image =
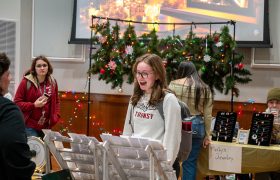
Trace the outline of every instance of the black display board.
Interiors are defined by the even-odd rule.
[[[271,134],[272,130],[274,117],[272,114],[262,113],[254,113],[252,119],[250,131],[249,136],[248,144],[264,146],[269,146],[271,138]]]
[[[237,118],[237,114],[234,112],[225,112],[219,111],[217,114],[213,131],[212,136],[212,140],[216,141],[231,142],[234,134],[234,131]]]

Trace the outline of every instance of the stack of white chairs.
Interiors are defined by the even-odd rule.
[[[113,136],[109,134],[102,134],[101,137],[103,141],[103,146],[106,150],[107,155],[109,160],[114,166],[109,167],[109,177],[113,177],[120,180],[124,179],[116,168],[113,162],[117,162],[119,168],[125,173],[126,179],[135,180],[145,180],[149,179],[152,180],[156,179],[167,180],[177,180],[175,172],[172,167],[171,162],[167,161],[167,157],[166,150],[160,142],[154,140],[142,138],[135,137],[121,136]]]
[[[90,137],[82,134],[68,133],[69,137],[61,135],[59,132],[48,130],[43,130],[45,134],[44,142],[45,141],[47,163],[46,172],[50,172],[49,151],[51,152],[61,168],[62,169],[69,169],[73,179],[117,180],[153,180],[157,179],[166,180],[176,180],[176,176],[171,164],[167,159],[166,150],[160,142],[153,140],[141,138],[122,136],[113,136],[109,134],[102,134],[101,138],[103,142],[99,142],[95,137]]]
[[[101,146],[99,142],[96,138],[92,137],[88,137],[84,135],[72,133],[68,133],[69,137],[61,135],[59,132],[55,132],[50,130],[42,130],[45,134],[44,140],[46,147],[47,151],[46,156],[47,161],[46,172],[50,172],[49,154],[48,150],[51,152],[58,163],[61,169],[69,169],[71,173],[72,179],[94,179],[99,180],[102,172],[99,164],[103,160],[99,158],[102,156],[102,150]]]

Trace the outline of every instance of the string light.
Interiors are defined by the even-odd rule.
[[[63,133],[68,133],[71,131],[70,126],[73,126],[74,121],[76,121],[82,117],[80,117],[81,113],[82,112],[86,112],[87,110],[84,106],[81,99],[85,99],[85,95],[79,95],[74,92],[76,91],[67,91],[63,93],[61,93],[59,94],[62,100],[70,99],[72,94],[72,98],[75,99],[75,103],[73,103],[74,107],[72,112],[73,114],[69,117],[68,121],[61,119],[59,123],[60,125],[60,132]],[[96,121],[96,116],[93,114],[91,114],[89,118],[92,122],[91,124],[93,128],[93,129],[97,129],[101,132],[99,133],[105,132],[116,135],[120,135],[122,132],[120,128],[115,128],[111,131],[107,131],[105,130],[103,121],[97,120]],[[121,91],[123,90],[120,87]],[[86,119],[87,119],[86,115],[85,118]],[[73,92],[71,93],[68,92]]]

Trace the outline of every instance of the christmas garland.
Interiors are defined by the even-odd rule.
[[[189,33],[186,39],[181,39],[180,36],[169,37],[159,40],[155,30],[137,37],[133,26],[129,25],[120,39],[120,26],[117,24],[111,28],[109,22],[102,24],[96,24],[93,26],[94,34],[92,38],[93,44],[100,44],[100,49],[91,57],[94,61],[90,73],[99,75],[99,80],[103,80],[107,83],[111,83],[113,88],[120,87],[121,89],[125,76],[127,76],[127,83],[131,84],[134,79],[132,72],[132,67],[137,57],[147,53],[153,53],[158,55],[164,59],[164,64],[166,68],[168,82],[175,79],[178,66],[181,61],[192,61],[196,66],[204,82],[208,84],[212,91],[216,89],[222,93],[228,94],[229,90],[233,90],[235,96],[239,96],[239,91],[237,87],[238,83],[245,84],[251,81],[250,77],[251,73],[245,68],[243,62],[244,56],[234,51],[236,44],[230,34],[227,26],[222,27],[220,33],[216,32],[206,37],[198,37],[192,32]]]

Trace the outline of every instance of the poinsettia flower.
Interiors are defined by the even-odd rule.
[[[107,41],[107,37],[102,36],[100,37],[99,38],[99,42],[102,44],[106,42]]]
[[[204,58],[203,58],[205,62],[209,62],[211,59],[211,57],[210,56],[206,54],[205,56],[204,54]]]
[[[131,45],[127,45],[129,46],[126,46],[125,51],[126,54],[128,55],[132,55],[133,53],[133,47]]]
[[[216,44],[217,47],[220,47],[224,44],[220,41],[217,43]]]
[[[115,70],[115,69],[117,66],[115,62],[115,61],[110,60],[110,63],[109,61],[108,65],[111,70]]]

